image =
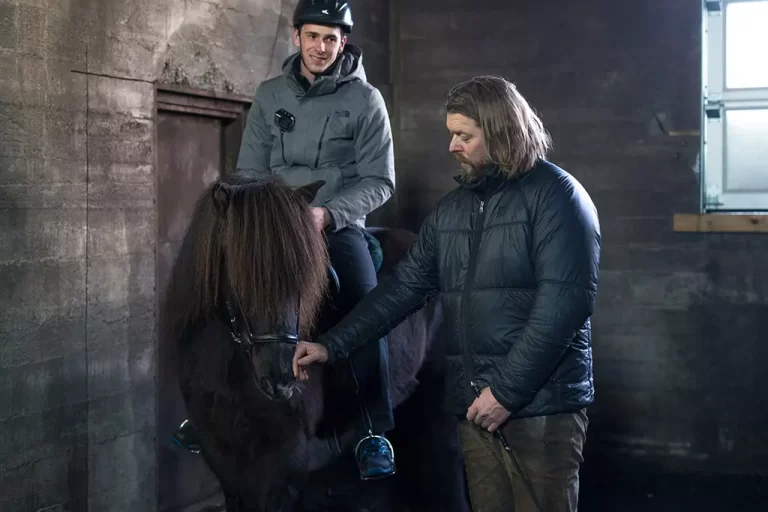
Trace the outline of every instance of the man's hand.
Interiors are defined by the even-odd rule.
[[[466,416],[467,420],[474,423],[491,432],[496,431],[500,425],[510,417],[511,413],[504,408],[495,398],[492,394],[490,388],[485,387],[469,408]]]
[[[327,209],[323,207],[311,207],[311,212],[313,217],[313,221],[315,226],[318,231],[322,231],[330,225],[330,215]]]
[[[304,381],[308,380],[308,374],[305,367],[315,363],[325,363],[328,359],[328,354],[327,350],[323,345],[315,343],[300,341],[296,347],[292,363],[294,376]]]

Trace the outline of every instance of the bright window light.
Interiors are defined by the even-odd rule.
[[[725,191],[747,190],[768,192],[768,168],[766,164],[768,160],[768,109],[759,109],[749,110],[736,109],[726,111],[725,116]]]
[[[702,212],[768,212],[768,0],[702,0],[702,115],[700,180]]]
[[[725,37],[726,87],[730,89],[753,88],[768,87],[768,1],[751,1],[730,3],[726,4],[725,15]]]

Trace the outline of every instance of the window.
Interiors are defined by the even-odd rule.
[[[723,211],[736,212],[768,212],[768,0],[703,0],[702,103],[702,146],[701,173],[702,195],[701,213]]]

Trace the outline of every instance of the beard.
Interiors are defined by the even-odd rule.
[[[466,181],[470,181],[479,177],[482,173],[480,167],[473,162],[462,155],[458,154],[454,154],[454,158],[459,162],[460,166],[460,177]]]

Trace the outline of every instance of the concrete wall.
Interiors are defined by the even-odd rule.
[[[768,355],[768,236],[743,234],[677,234],[672,231],[673,213],[696,213],[698,186],[693,167],[699,144],[697,136],[669,136],[699,128],[700,2],[696,0],[625,2],[611,0],[528,2],[423,0],[419,2],[396,1],[397,43],[393,54],[397,128],[398,210],[395,223],[415,230],[442,194],[454,187],[455,164],[449,154],[442,102],[451,85],[477,74],[496,73],[511,79],[541,114],[555,141],[554,161],[576,176],[587,188],[599,208],[604,240],[598,308],[593,322],[597,401],[592,408],[588,452],[608,470],[634,462],[649,463],[658,472],[670,469],[721,472],[768,471],[768,389],[761,374]]]
[[[0,283],[0,449],[0,510],[19,511],[143,511],[155,508],[155,268],[156,214],[155,203],[154,80],[214,91],[251,96],[259,81],[274,74],[291,48],[289,18],[296,0],[160,0],[43,2],[32,0],[0,0]]]

